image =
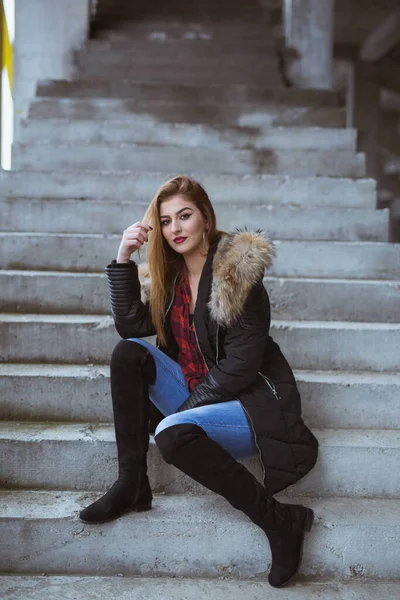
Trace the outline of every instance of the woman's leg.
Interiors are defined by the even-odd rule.
[[[254,442],[249,440],[250,429],[245,424],[243,418],[247,421],[239,402],[228,402],[196,408],[166,417],[157,427],[155,440],[166,462],[172,464],[201,484],[223,497],[235,508],[243,512],[266,533],[270,544],[272,556],[272,565],[269,577],[270,584],[276,587],[280,587],[289,581],[299,568],[305,531],[310,531],[313,519],[313,511],[300,505],[278,503],[247,469],[234,458],[243,458],[254,453],[255,447]]]
[[[180,366],[159,350],[144,340],[120,340],[113,352],[110,367],[112,400],[119,469],[118,479],[107,493],[80,513],[81,520],[87,523],[100,523],[114,519],[131,510],[138,511],[151,509],[152,495],[147,475],[147,454],[149,442],[149,416],[150,398],[163,414],[170,414],[183,403],[189,394]]]
[[[168,428],[178,424],[192,424],[201,427],[209,437],[221,446],[227,451],[236,459],[243,459],[258,454],[256,446],[244,411],[241,404],[237,399],[232,401],[202,406],[193,409],[170,415],[161,421],[156,430],[155,435]]]
[[[149,397],[152,402],[165,417],[175,413],[179,406],[185,401],[189,394],[188,387],[181,368],[179,364],[173,360],[160,350],[146,340],[138,338],[134,338],[125,341],[144,347],[151,356],[154,362],[155,368],[155,379],[149,385]]]

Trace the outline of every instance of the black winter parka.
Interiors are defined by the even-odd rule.
[[[318,441],[302,420],[300,396],[293,373],[279,347],[269,335],[270,321],[270,305],[268,295],[263,283],[264,269],[270,267],[274,253],[272,243],[257,231],[238,230],[232,234],[221,234],[211,246],[200,278],[194,316],[194,324],[199,346],[209,371],[190,394],[182,409],[191,408],[199,404],[208,404],[238,399],[243,407],[259,452],[264,474],[264,484],[271,495],[296,482],[311,470],[316,463],[318,451]],[[156,333],[150,317],[148,302],[151,280],[146,265],[137,265],[132,261],[126,266],[114,262],[106,268],[109,285],[112,311],[117,331],[123,338],[146,337]],[[166,306],[165,325],[168,343],[161,350],[176,361],[178,356],[178,348],[170,328],[169,316],[174,294],[174,285]]]

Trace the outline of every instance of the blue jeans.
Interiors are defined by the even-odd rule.
[[[166,428],[177,424],[188,423],[197,425],[205,431],[208,436],[224,448],[236,459],[243,459],[257,454],[255,443],[245,414],[240,402],[236,400],[202,406],[178,413],[175,412],[190,394],[180,365],[173,360],[160,350],[145,340],[137,338],[133,338],[129,340],[142,345],[152,354],[156,365],[156,380],[154,384],[149,386],[149,398],[165,417],[158,425],[155,434],[156,435]]]

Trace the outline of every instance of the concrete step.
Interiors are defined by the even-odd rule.
[[[123,74],[130,78],[135,77],[136,68],[140,70],[147,68],[157,73],[159,67],[163,66],[168,70],[179,69],[179,79],[183,70],[188,69],[197,72],[205,68],[209,68],[211,74],[217,74],[218,67],[231,69],[237,66],[238,71],[248,70],[273,71],[278,75],[278,57],[272,46],[252,45],[243,44],[239,45],[232,40],[231,45],[205,40],[194,42],[190,40],[172,41],[149,40],[145,42],[135,42],[118,47],[90,46],[79,53],[77,57],[77,65],[79,69],[94,78],[105,77],[106,73],[115,78]]]
[[[114,523],[97,526],[84,525],[77,518],[78,511],[99,496],[80,492],[17,491],[3,491],[1,495],[1,534],[4,541],[0,567],[3,572],[111,575],[116,573],[159,576],[166,575],[198,577],[216,577],[230,575],[236,577],[266,576],[270,566],[268,542],[264,533],[241,514],[229,506],[224,499],[213,496],[194,497],[160,496],[155,497],[153,511],[128,515]],[[363,576],[363,580],[374,579],[398,580],[398,559],[393,549],[400,543],[399,500],[351,498],[321,499],[299,498],[295,501],[312,507],[316,516],[312,531],[306,536],[301,574],[310,579],[328,577],[337,580]]]
[[[315,583],[303,583],[295,589],[273,589],[267,581],[250,579],[245,580],[229,579],[225,577],[217,582],[210,579],[162,577],[153,578],[135,577],[123,577],[120,572],[120,577],[88,576],[33,576],[3,575],[0,580],[0,588],[6,600],[41,600],[55,597],[60,594],[64,600],[74,600],[88,596],[94,600],[107,600],[115,595],[121,600],[142,600],[146,598],[159,598],[197,600],[212,597],[217,591],[219,600],[241,600],[245,597],[249,600],[258,600],[262,597],[267,597],[271,600],[308,600],[313,597],[322,600],[374,600],[378,597],[388,600],[397,600],[400,595],[400,583],[375,582],[369,583],[345,582]]]
[[[134,115],[126,120],[106,120],[48,119],[31,119],[21,122],[20,141],[25,144],[30,144],[58,142],[81,143],[96,142],[141,143],[193,147],[210,145],[214,148],[246,148],[280,150],[339,150],[356,152],[356,130],[352,129],[297,127],[271,127],[262,128],[195,125],[183,123],[161,123],[154,120],[144,121]]]
[[[271,302],[273,317],[279,319],[347,321],[364,322],[400,322],[398,303],[400,288],[400,281],[327,279],[287,278],[268,276],[264,280]],[[110,309],[108,291],[104,275],[99,273],[81,273],[50,271],[6,271],[0,271],[0,311],[11,312],[78,314],[109,314]]]
[[[133,39],[135,43],[141,43],[149,40],[154,41],[207,41],[214,40],[220,43],[231,43],[235,41],[241,44],[261,43],[274,44],[273,34],[267,24],[261,20],[252,22],[243,22],[243,20],[233,19],[231,15],[220,20],[205,19],[200,20],[179,18],[157,19],[156,15],[151,19],[124,20],[120,25],[113,24],[113,28],[96,32],[96,43],[131,44]]]
[[[104,70],[98,66],[88,67],[79,72],[79,77],[74,82],[74,91],[78,87],[86,84],[88,77],[91,81],[90,86],[103,91],[105,84],[110,91],[112,96],[122,97],[117,92],[117,88],[124,89],[124,95],[129,92],[129,80],[142,81],[157,81],[158,83],[169,84],[189,83],[207,85],[214,83],[224,84],[255,85],[263,84],[279,88],[285,86],[277,65],[268,61],[265,66],[257,61],[253,63],[249,62],[240,64],[236,69],[234,62],[219,66],[217,59],[212,69],[209,64],[191,65],[174,64],[171,60],[165,63],[160,59],[160,64],[139,64],[133,69],[118,68],[114,74],[112,67]],[[99,95],[104,95],[100,90]]]
[[[190,102],[197,94],[197,102],[202,103],[205,96],[212,103],[235,103],[261,102],[282,103],[288,106],[309,106],[329,108],[343,106],[343,101],[338,93],[322,90],[295,89],[270,87],[259,83],[255,85],[233,83],[229,85],[216,82],[209,85],[206,90],[200,91],[203,86],[197,82],[187,83],[177,81],[171,86],[174,99],[176,99],[175,94],[185,94],[184,99]],[[143,80],[131,78],[122,82],[112,80],[108,82],[87,78],[83,81],[47,80],[40,80],[37,87],[37,96],[60,97],[105,98],[111,97],[132,99],[137,97],[138,88],[142,92],[160,92],[160,87],[163,91],[166,85],[153,79],[149,73],[147,78]],[[163,101],[168,101],[169,95],[162,95]],[[172,93],[166,88],[165,94]]]
[[[245,45],[228,48],[218,44],[207,42],[195,45],[191,42],[176,42],[172,44],[151,41],[144,46],[132,44],[129,49],[97,51],[90,49],[80,52],[76,60],[80,78],[88,76],[93,79],[106,80],[108,75],[115,81],[118,77],[134,79],[148,78],[148,71],[156,80],[161,81],[159,77],[160,72],[165,77],[167,73],[179,83],[185,83],[186,75],[191,74],[191,82],[198,83],[197,75],[204,76],[208,74],[209,80],[218,83],[222,82],[219,75],[224,71],[234,74],[236,65],[237,76],[264,74],[265,79],[249,79],[249,84],[260,85],[264,80],[266,85],[274,87],[268,76],[282,81],[278,66],[278,58],[277,53],[270,49],[250,49]],[[231,83],[236,83],[234,78]],[[221,70],[218,74],[218,66]]]
[[[275,321],[271,329],[271,335],[281,347],[293,368],[302,369],[361,371],[377,371],[400,372],[400,360],[398,350],[400,342],[400,323],[360,323],[325,321]],[[5,313],[0,315],[0,362],[67,363],[108,363],[113,349],[119,338],[115,330],[112,318],[104,315],[67,315],[13,314]]]
[[[277,255],[268,274],[280,277],[291,277],[394,280],[400,280],[400,244],[392,244],[376,242],[333,242],[274,240]],[[93,272],[102,270],[115,257],[120,241],[120,235],[103,234],[21,233],[0,233],[0,269]]]
[[[130,60],[133,55],[140,55],[145,56],[152,52],[157,52],[157,55],[169,53],[174,57],[187,52],[192,56],[196,56],[200,54],[204,56],[227,55],[261,57],[276,55],[276,41],[273,35],[273,31],[264,30],[258,36],[254,35],[250,38],[247,34],[242,37],[238,31],[236,36],[230,34],[216,37],[206,32],[193,32],[180,32],[179,37],[174,37],[166,32],[155,32],[141,38],[121,37],[106,39],[102,37],[88,40],[84,49],[81,54],[82,58],[86,55],[95,58],[105,57],[106,61],[113,61],[115,65],[120,61]]]
[[[334,207],[319,207],[307,208],[281,207],[251,202],[226,205],[215,201],[214,206],[219,228],[231,232],[241,223],[250,228],[264,228],[272,238],[349,241],[387,241],[389,226],[389,210],[358,209]],[[129,202],[108,202],[85,200],[67,200],[11,199],[0,200],[1,231],[64,233],[84,233],[89,230],[93,233],[121,233],[132,220],[132,214],[144,214],[147,207],[147,203]],[[80,216],[79,220],[75,219],[78,210]]]
[[[109,365],[103,365],[11,364],[0,364],[0,412],[7,421],[113,422],[109,377]],[[302,410],[305,421],[311,428],[358,429],[400,429],[400,414],[399,410],[400,374],[353,372],[319,371],[297,370],[295,373],[302,399]]]
[[[249,102],[245,99],[240,103],[240,91],[229,103],[229,98],[219,99],[224,90],[217,90],[215,94],[212,86],[198,88],[187,86],[159,86],[144,84],[138,84],[132,97],[123,99],[113,98],[35,98],[30,105],[29,114],[31,118],[40,119],[43,124],[48,118],[63,118],[97,120],[101,122],[109,119],[111,114],[113,119],[153,125],[163,127],[166,122],[234,126],[315,126],[337,128],[343,128],[346,124],[345,109],[340,107],[289,106],[285,102],[261,101]]]
[[[348,179],[316,177],[297,177],[262,175],[221,175],[205,174],[193,172],[187,174],[198,180],[205,188],[213,202],[235,203],[258,202],[270,205],[301,207],[326,207],[339,206],[349,208],[376,208],[376,182],[372,178],[355,181]],[[109,172],[75,171],[17,171],[9,172],[0,170],[0,198],[53,198],[111,200],[116,201],[121,200],[142,202],[148,204],[158,188],[169,178],[167,174],[158,171],[134,173],[130,171]]]
[[[293,150],[229,150],[204,147],[189,148],[177,146],[163,146],[147,144],[97,143],[92,144],[60,143],[53,142],[48,144],[13,144],[13,169],[39,169],[56,170],[61,169],[110,170],[133,169],[137,171],[146,170],[155,170],[161,167],[165,172],[176,171],[184,172],[197,169],[205,173],[265,174],[289,174],[295,176],[330,176],[360,178],[365,176],[365,155],[341,150]]]
[[[88,423],[67,424],[0,422],[0,450],[3,456],[7,456],[7,462],[2,469],[2,487],[9,488],[69,490],[107,490],[117,478],[117,454],[113,426]],[[400,477],[395,477],[400,458],[400,430],[358,430],[325,429],[313,431],[319,441],[319,457],[316,465],[308,475],[286,490],[283,495],[291,497],[301,495],[324,497],[336,496],[359,497],[400,497]],[[149,476],[152,488],[159,492],[190,494],[202,494],[207,490],[164,461],[153,440],[149,447],[148,460]],[[258,456],[242,462],[262,481],[262,471]]]
[[[259,85],[245,85],[239,84],[223,85],[215,82],[206,87],[188,83],[179,83],[169,86],[153,81],[139,81],[129,80],[129,95],[124,99],[116,97],[113,102],[126,105],[126,102],[138,101],[147,102],[162,102],[167,104],[173,102],[192,104],[227,105],[263,103],[267,106],[275,107],[275,112],[281,104],[287,108],[309,107],[326,109],[333,108],[343,108],[343,103],[339,94],[324,90],[292,89],[286,88],[282,89]],[[77,82],[61,80],[42,80],[38,83],[37,95],[45,98],[37,98],[36,102],[50,98],[67,101],[72,91],[84,91],[81,82]],[[107,98],[107,94],[96,95],[92,93],[92,81],[88,80],[87,94],[82,94],[81,100],[103,103],[112,102],[113,98]],[[78,102],[79,96],[70,99]]]
[[[108,72],[104,73],[95,67],[90,70],[80,71],[75,82],[84,84],[89,76],[92,81],[91,85],[101,90],[103,82],[111,92],[111,96],[116,95],[117,86],[123,88],[127,94],[130,79],[137,81],[156,81],[162,84],[190,83],[204,85],[208,85],[216,82],[228,85],[232,84],[245,85],[256,85],[260,83],[273,86],[277,88],[285,86],[277,67],[273,68],[268,65],[269,69],[263,69],[261,65],[250,69],[243,65],[241,69],[236,69],[234,64],[225,66],[221,65],[220,71],[216,66],[211,70],[207,64],[197,68],[193,66],[182,67],[178,65],[170,64],[169,68],[162,63],[158,66],[138,66],[134,69],[128,71],[120,69],[113,75],[111,66]]]

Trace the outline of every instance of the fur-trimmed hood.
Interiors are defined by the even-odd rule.
[[[210,298],[208,305],[211,317],[221,326],[230,326],[241,313],[251,288],[262,278],[264,271],[270,267],[275,253],[273,243],[259,230],[245,230],[238,229],[233,233],[223,234],[219,241],[213,258],[212,269],[212,281]],[[151,278],[147,263],[138,264],[138,273],[141,286],[141,299],[145,303],[149,300],[150,294]]]

